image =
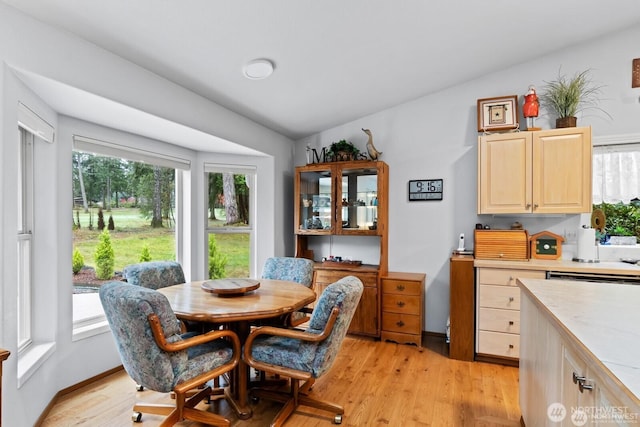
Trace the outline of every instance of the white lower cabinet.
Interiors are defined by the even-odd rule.
[[[564,406],[566,411],[566,421],[562,425],[571,425],[590,426],[594,425],[587,412],[595,406],[595,381],[590,373],[586,361],[577,356],[572,350],[563,345],[562,350],[563,355],[561,379],[562,397],[561,402]]]
[[[499,360],[517,360],[519,356],[520,338],[520,290],[515,282],[518,277],[537,278],[545,279],[546,272],[542,271],[494,268],[477,268],[477,274],[476,341],[476,353],[481,357],[495,358]]]
[[[521,331],[519,377],[520,406],[522,414],[522,420],[526,426],[624,426],[640,424],[640,419],[636,418],[640,412],[638,405],[622,391],[614,376],[608,375],[599,361],[579,343],[570,339],[566,333],[561,334],[547,316],[524,292],[521,302]]]

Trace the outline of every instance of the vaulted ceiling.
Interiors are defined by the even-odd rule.
[[[297,0],[195,0],[173,1],[143,0],[3,0],[8,4],[46,23],[72,33],[209,99],[291,138],[296,139],[355,119],[565,47],[595,39],[605,34],[640,24],[640,2],[636,0],[618,0],[608,3],[597,0],[539,0],[534,2],[502,0],[327,0],[319,1]],[[254,58],[268,58],[276,65],[273,74],[264,80],[250,80],[243,76],[243,66]]]

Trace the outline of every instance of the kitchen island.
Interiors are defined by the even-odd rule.
[[[520,348],[520,405],[524,424],[531,426],[554,425],[640,425],[640,309],[640,286],[571,281],[518,278],[517,283],[521,289]]]

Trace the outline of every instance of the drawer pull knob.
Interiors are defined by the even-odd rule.
[[[396,324],[398,327],[402,327],[406,324],[404,322],[400,320],[401,321],[396,322]]]
[[[514,301],[514,297],[509,297],[509,302],[513,302]]]
[[[514,324],[514,321],[510,321],[507,323],[511,326],[515,325]]]
[[[397,285],[396,289],[400,291],[403,291],[405,288],[405,286],[403,285]]]
[[[509,344],[509,349],[513,349],[514,347],[514,345],[513,344]]]
[[[397,304],[399,307],[403,307],[405,306],[405,302],[401,301],[398,301]]]

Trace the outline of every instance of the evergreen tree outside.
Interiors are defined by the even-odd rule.
[[[148,244],[145,244],[142,249],[139,261],[142,262],[147,262],[151,261],[152,258],[151,257],[150,250]]]
[[[94,259],[97,267],[96,270],[96,278],[103,280],[107,280],[112,278],[114,274],[114,270],[115,256],[113,248],[111,244],[110,234],[108,230],[104,230],[100,235],[100,241],[97,246]]]
[[[80,253],[78,249],[74,249],[72,257],[72,268],[73,274],[78,274],[84,265],[84,258],[82,254]]]
[[[216,241],[215,235],[211,234],[209,236],[209,278],[212,279],[226,278],[226,265],[228,261],[227,256],[221,253]]]
[[[98,211],[98,219],[97,226],[98,230],[102,231],[105,228],[104,215],[102,208],[99,208]]]

